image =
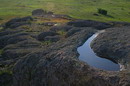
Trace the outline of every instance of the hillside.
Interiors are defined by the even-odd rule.
[[[130,22],[130,0],[10,0],[0,0],[0,22],[2,22],[6,21],[11,18],[15,17],[19,17],[24,16],[31,15],[31,11],[35,9],[40,8],[50,11],[52,11],[59,14],[66,14],[71,16],[72,17],[79,19],[88,19],[104,21],[125,21]],[[102,8],[108,11],[108,15],[110,16],[97,15],[99,16],[92,15],[98,12],[97,11],[98,8]]]

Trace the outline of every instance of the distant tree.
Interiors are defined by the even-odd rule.
[[[107,15],[107,10],[105,10],[101,8],[99,8],[98,11],[98,13],[103,15]]]

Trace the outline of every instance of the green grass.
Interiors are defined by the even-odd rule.
[[[4,70],[0,70],[0,75],[1,75],[5,73],[12,75],[12,71],[11,71],[7,69],[2,69]]]
[[[49,41],[42,41],[42,44],[45,45],[49,45],[53,42]]]
[[[0,31],[5,28],[1,27],[0,26]]]
[[[40,8],[50,11],[52,11],[59,14],[66,14],[71,16],[72,17],[79,19],[89,19],[103,21],[125,21],[130,22],[130,0],[0,0],[0,18],[5,20],[0,20],[0,22],[2,22],[14,17],[19,17],[31,15],[31,11],[35,9]],[[108,15],[110,15],[113,17],[102,16],[104,15],[96,16],[92,15],[95,13],[97,13],[97,8],[101,8],[104,9],[108,11]]]
[[[67,32],[63,30],[59,30],[61,31],[57,31],[57,33],[63,36],[65,36]]]
[[[0,49],[0,56],[3,52],[3,49]]]

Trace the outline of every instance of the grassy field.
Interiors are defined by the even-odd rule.
[[[0,0],[0,22],[2,22],[6,21],[11,18],[16,17],[20,17],[24,16],[31,15],[31,11],[35,9],[40,8],[50,11],[52,11],[59,14],[66,14],[71,16],[72,17],[79,19],[87,19],[103,21],[125,21],[130,22],[130,0]],[[112,16],[112,17],[100,15],[99,16],[95,16],[92,14],[97,13],[97,8],[102,8],[108,11],[108,15]]]

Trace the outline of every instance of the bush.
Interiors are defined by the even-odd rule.
[[[107,10],[106,10],[99,8],[98,11],[98,13],[103,15],[107,15]]]

